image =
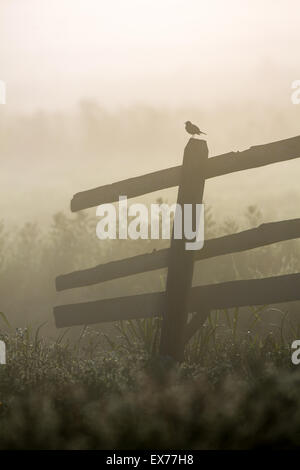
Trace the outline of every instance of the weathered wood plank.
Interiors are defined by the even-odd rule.
[[[190,304],[190,311],[194,311],[198,306],[200,300],[204,307],[208,307],[210,310],[227,308],[231,308],[239,306],[258,305],[300,300],[300,273],[257,279],[234,281],[195,287],[192,290]]]
[[[299,136],[261,145],[253,146],[247,150],[240,152],[232,152],[227,154],[214,157],[210,159],[206,178],[211,178],[249,169],[257,168],[271,164],[277,163],[294,159],[300,157],[300,136]]]
[[[56,278],[56,287],[57,291],[61,291],[67,289],[93,285],[98,283],[131,275],[163,268],[167,266],[169,249],[165,249],[150,253],[110,262],[98,265],[94,267],[61,275]]]
[[[195,287],[191,289],[191,294],[189,302],[189,312],[196,312],[201,306],[201,311],[238,307],[240,306],[274,304],[300,300],[300,274],[286,275],[261,279],[234,281]],[[54,315],[57,327],[63,327],[115,321],[156,316],[162,316],[166,308],[166,295],[162,292],[146,294],[87,302],[83,303],[58,306],[54,308]],[[197,318],[201,313],[196,315],[188,325],[190,330],[197,326]]]
[[[182,166],[177,166],[166,169],[103,186],[75,194],[71,202],[71,210],[74,212],[106,203],[118,201],[120,195],[125,195],[129,198],[136,197],[148,193],[179,185]],[[239,171],[250,169],[293,159],[300,157],[300,135],[292,138],[252,147],[242,152],[231,152],[210,158],[208,163],[205,178],[211,178]]]
[[[137,197],[141,195],[160,190],[170,187],[177,186],[181,173],[181,166],[179,166],[161,170],[155,172],[114,183],[102,186],[75,194],[71,202],[71,211],[74,212],[102,204],[114,202],[119,200],[119,196],[123,195],[129,198]]]
[[[83,325],[134,319],[151,317],[152,316],[160,316],[164,310],[165,304],[165,294],[163,293],[155,293],[106,299],[75,304],[68,304],[54,307],[54,315],[56,326],[59,328],[68,326]]]
[[[201,302],[201,311],[194,316],[187,326],[186,331],[186,340],[190,338],[193,334],[205,320],[204,314],[212,310],[246,306],[253,305],[263,305],[296,301],[300,301],[300,273],[260,279],[233,281],[192,288],[190,306],[189,304],[190,311],[196,311],[199,307],[199,302]]]
[[[166,310],[162,324],[160,348],[160,354],[172,357],[176,360],[183,361],[184,352],[185,338],[184,334],[187,321],[188,311],[188,301],[192,284],[194,265],[195,251],[186,249],[186,242],[190,241],[183,235],[181,240],[174,237],[174,228],[171,242],[170,253],[168,261],[168,270],[166,288]],[[190,139],[184,150],[184,154],[180,184],[178,194],[177,205],[181,208],[188,204],[195,208],[194,221],[196,223],[196,205],[202,203],[205,181],[205,174],[208,157],[208,150],[206,141],[194,139]],[[175,226],[178,207],[176,211],[174,224]]]
[[[282,221],[263,224],[256,228],[234,234],[207,240],[203,249],[195,253],[195,259],[197,261],[227,254],[235,253],[288,240],[295,239],[300,237],[300,218],[296,219]],[[58,291],[91,285],[110,280],[167,267],[168,263],[169,249],[164,249],[150,253],[136,256],[95,266],[95,267],[58,276],[56,279],[56,288]]]

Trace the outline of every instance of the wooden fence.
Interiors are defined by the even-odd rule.
[[[177,360],[183,360],[184,345],[204,322],[210,310],[243,306],[286,302],[300,300],[300,273],[260,279],[227,282],[191,288],[194,262],[231,253],[235,253],[300,237],[300,218],[264,224],[256,228],[206,241],[203,249],[196,251],[185,250],[186,239],[179,240],[172,237],[170,248],[96,266],[92,268],[61,275],[56,278],[56,287],[58,291],[91,285],[126,276],[167,267],[168,271],[166,291],[58,306],[53,309],[57,327],[63,327],[159,316],[163,317],[160,350],[161,354],[171,356]],[[170,187],[179,186],[177,204],[201,204],[206,179],[289,160],[300,157],[300,136],[292,138],[254,147],[242,152],[232,152],[208,159],[208,149],[205,141],[191,138],[186,146],[182,165],[75,194],[71,202],[71,208],[73,212],[111,202],[118,201],[120,194],[131,198]],[[197,312],[188,323],[188,312]]]

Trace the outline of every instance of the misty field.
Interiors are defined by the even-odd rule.
[[[132,325],[123,324],[119,331],[118,346],[111,344],[112,350],[104,352],[102,348],[105,337],[91,329],[86,329],[77,343],[71,345],[62,339],[50,343],[37,332],[18,330],[15,334],[2,336],[8,344],[8,364],[0,368],[0,392],[1,396],[0,421],[0,449],[218,449],[241,448],[292,448],[300,445],[299,425],[300,421],[299,393],[300,373],[296,366],[291,366],[290,347],[269,334],[262,342],[249,333],[246,338],[237,337],[233,329],[220,327],[220,336],[216,333],[214,324],[205,328],[209,331],[196,339],[188,348],[185,362],[179,366],[146,350],[154,328],[159,328],[159,322],[149,322]],[[135,335],[131,332],[134,327],[141,331]]]
[[[13,231],[2,225],[0,240],[1,275],[0,294],[1,303],[0,338],[7,344],[7,365],[0,367],[0,449],[163,449],[293,448],[300,445],[300,400],[298,390],[300,382],[300,369],[291,363],[291,342],[299,338],[299,304],[269,305],[211,312],[203,328],[194,334],[185,351],[185,360],[180,366],[167,357],[159,357],[158,350],[161,322],[159,318],[56,331],[53,323],[52,308],[57,302],[53,281],[58,274],[162,247],[163,242],[143,241],[108,241],[100,245],[94,234],[95,221],[84,215],[69,218],[62,213],[54,216],[51,228],[43,232],[34,224],[27,224]],[[299,241],[290,241],[246,252],[195,263],[194,284],[253,278],[297,272],[300,268]],[[165,288],[166,270],[109,282],[77,292],[73,290],[59,298],[63,302],[160,290]],[[244,219],[237,222],[225,218],[218,226],[210,209],[206,210],[206,238],[228,233],[259,225],[264,217],[255,206],[247,209]]]
[[[300,340],[300,141],[299,0],[190,0],[113,0],[0,0],[0,153],[1,157],[0,212],[0,450],[64,450],[295,449],[300,449],[300,365],[295,364],[293,343]],[[175,212],[188,222],[166,240],[150,222],[151,239],[99,239],[100,205],[112,202],[117,209],[126,198],[130,204],[179,203]],[[185,226],[202,229],[202,216],[192,224],[200,202],[205,206],[204,249],[192,250]],[[126,237],[134,211],[123,211],[123,217],[108,217],[108,225]],[[137,209],[133,233],[147,232],[146,219]]]

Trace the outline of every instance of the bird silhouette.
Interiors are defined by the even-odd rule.
[[[206,133],[201,131],[197,125],[191,123],[190,121],[186,121],[185,124],[185,128],[187,132],[193,136],[195,135],[199,135],[203,134],[206,135]]]

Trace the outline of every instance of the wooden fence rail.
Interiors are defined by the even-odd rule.
[[[269,223],[238,233],[207,240],[202,250],[192,253],[184,249],[185,240],[171,240],[171,248],[99,265],[92,268],[58,276],[56,280],[57,291],[90,285],[143,272],[168,267],[167,291],[108,299],[82,303],[63,305],[54,308],[54,314],[57,327],[61,327],[159,316],[163,317],[160,353],[183,360],[184,345],[203,323],[210,310],[220,309],[251,305],[260,305],[296,301],[300,301],[300,273],[261,279],[234,281],[191,288],[194,262],[223,255],[239,252],[292,239],[300,238],[300,219]],[[74,196],[71,203],[71,210],[76,211],[118,200],[120,195],[125,195],[130,198],[169,187],[179,186],[178,203],[195,205],[201,202],[206,179],[244,170],[251,169],[300,157],[300,136],[250,148],[242,152],[233,152],[208,159],[206,141],[191,139],[185,149],[183,165],[115,183],[79,193]],[[191,321],[187,322],[188,311],[195,313]]]
[[[100,204],[114,202],[119,200],[119,195],[126,195],[128,199],[171,187],[179,186],[181,178],[182,165],[170,168],[118,182],[75,194],[71,202],[71,210],[74,212],[96,206]],[[210,158],[206,169],[205,178],[207,179],[240,171],[264,166],[297,158],[300,156],[300,136],[299,136],[263,145],[255,146],[241,152],[231,152]]]
[[[296,301],[300,300],[300,273],[267,278],[235,281],[192,287],[187,309],[191,312],[197,312],[200,306],[203,311],[255,305],[261,305]],[[70,304],[54,307],[55,322],[58,327],[67,327],[75,325],[84,325],[88,324],[163,316],[166,309],[166,292],[155,292],[157,293],[143,294],[114,298],[74,304]],[[196,315],[188,325],[190,331],[196,332],[192,326],[197,324],[197,319],[202,313]]]
[[[263,224],[256,228],[233,234],[206,240],[204,248],[195,252],[195,261],[212,258],[223,255],[236,253],[288,240],[300,238],[300,218],[283,221]],[[97,265],[95,267],[58,276],[56,279],[56,287],[57,291],[74,288],[87,286],[144,272],[156,270],[168,267],[169,248],[153,252],[115,261]]]

